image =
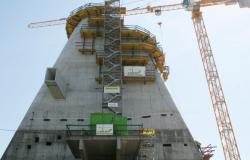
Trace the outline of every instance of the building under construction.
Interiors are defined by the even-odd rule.
[[[120,7],[119,0],[107,1],[103,4],[87,4],[72,11],[67,20],[66,31],[69,39],[57,61],[53,67],[46,70],[45,81],[24,118],[1,159],[6,160],[56,160],[73,160],[77,159],[90,160],[200,160],[204,158],[198,144],[194,140],[183,120],[164,83],[168,78],[169,71],[165,63],[165,56],[154,35],[146,29],[139,26],[126,25],[122,15],[126,12],[125,8]]]

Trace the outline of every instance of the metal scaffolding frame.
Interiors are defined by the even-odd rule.
[[[121,27],[120,0],[105,0],[104,19],[104,53],[103,62],[101,70],[102,76],[102,85],[103,89],[102,100],[102,108],[113,112],[118,114],[122,114],[122,100],[121,102],[122,96],[122,59],[120,54],[121,50],[121,45],[120,47],[121,39]]]
[[[155,158],[155,146],[154,142],[155,144],[153,137],[150,137],[150,139],[144,140],[141,142],[138,155],[138,160],[154,160]]]
[[[194,26],[198,43],[203,64],[206,76],[208,86],[213,106],[214,111],[219,132],[224,153],[224,156],[226,160],[241,160],[240,156],[234,133],[229,114],[222,87],[219,77],[212,50],[209,39],[207,33],[205,25],[203,19],[202,14],[199,10],[197,11],[193,11],[192,16]]]

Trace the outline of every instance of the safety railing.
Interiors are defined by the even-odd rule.
[[[104,6],[104,3],[88,3],[86,4],[85,4],[77,8],[70,12],[70,14],[68,18],[69,18],[74,15],[81,10],[92,7],[99,7]]]
[[[135,43],[136,44],[141,42],[142,43],[147,43],[153,45],[158,45],[153,41],[148,40],[150,39],[142,38],[128,37],[122,37],[121,42],[122,43]]]
[[[121,29],[125,29],[132,30],[139,32],[142,32],[146,34],[150,37],[154,38],[156,36],[153,34],[148,30],[140,26],[136,25],[125,25],[121,27],[123,28]],[[87,25],[89,24],[82,24],[81,29],[92,29],[94,30],[103,29],[103,26],[96,27],[95,25],[94,27]]]
[[[125,29],[127,29],[139,31],[147,34],[151,37],[155,37],[155,35],[151,33],[151,32],[144,28],[140,26],[136,25],[126,25],[122,28]]]
[[[122,26],[123,31],[124,29],[133,30],[137,32],[141,32],[147,35],[152,38],[155,38],[155,35],[151,33],[151,32],[144,28],[137,25],[126,25]],[[97,26],[99,27],[93,26],[95,27],[91,26],[87,25],[89,24],[83,24],[81,27],[82,30],[87,29],[89,30],[100,31],[103,29],[103,26]],[[122,40],[123,42],[130,41],[138,42],[139,41],[137,40],[142,41],[148,42],[148,41],[141,39],[129,38],[122,37]],[[163,52],[163,50],[160,44],[158,43],[153,44],[162,52]]]
[[[96,125],[77,125],[69,124],[67,125],[66,126],[66,136],[70,137],[73,136],[97,136],[96,129]],[[143,126],[142,124],[139,125],[114,125],[113,132],[113,134],[109,136],[142,136]],[[99,134],[98,136],[100,136]]]
[[[90,22],[91,19],[104,19],[105,18],[104,15],[89,15],[88,17]],[[124,20],[124,17],[120,17],[121,20]]]
[[[122,51],[121,54],[123,56],[127,56],[134,57],[132,56],[141,57],[149,57],[151,53],[150,52],[142,51],[136,51],[130,50],[132,51]],[[96,54],[97,58],[103,58],[105,53],[104,54],[104,50],[96,50]]]

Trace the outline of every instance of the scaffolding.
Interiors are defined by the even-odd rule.
[[[140,145],[138,156],[138,160],[154,160],[155,158],[155,153],[154,148],[155,150],[154,141],[151,137],[151,139],[147,139],[142,141]]]
[[[121,101],[122,97],[122,61],[120,51],[121,53],[121,45],[120,47],[121,39],[121,25],[120,4],[120,0],[105,0],[104,21],[104,53],[103,62],[101,67],[102,81],[103,92],[102,99],[102,108],[113,112],[121,115],[122,109],[122,105]]]
[[[145,83],[150,82],[154,82],[158,71],[161,73],[163,79],[167,81],[169,72],[167,66],[165,66],[165,56],[154,35],[149,31],[137,25],[124,25],[124,20],[122,15],[126,13],[126,9],[119,6],[119,1],[111,1],[113,2],[106,1],[104,6],[101,4],[87,4],[78,8],[71,12],[70,16],[67,20],[66,29],[69,37],[71,35],[75,27],[80,23],[80,19],[87,18],[87,24],[81,24],[80,31],[83,42],[77,42],[76,46],[82,54],[96,54],[96,62],[99,66],[99,74],[96,78],[97,82],[102,85],[103,91],[103,101],[102,106],[104,112],[107,109],[112,112],[121,113],[121,99],[122,83],[128,83],[141,82]],[[143,76],[125,76],[124,68],[129,66],[134,67],[144,67],[145,72]],[[95,42],[98,37],[104,37],[104,48],[98,46],[96,49]],[[105,93],[105,88],[112,86],[116,91],[120,91],[117,93]]]

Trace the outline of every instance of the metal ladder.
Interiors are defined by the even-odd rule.
[[[155,154],[154,151],[155,153],[154,148],[154,144],[153,140],[143,140],[141,143],[139,150],[138,159],[139,160],[154,160],[155,156],[153,155]]]

